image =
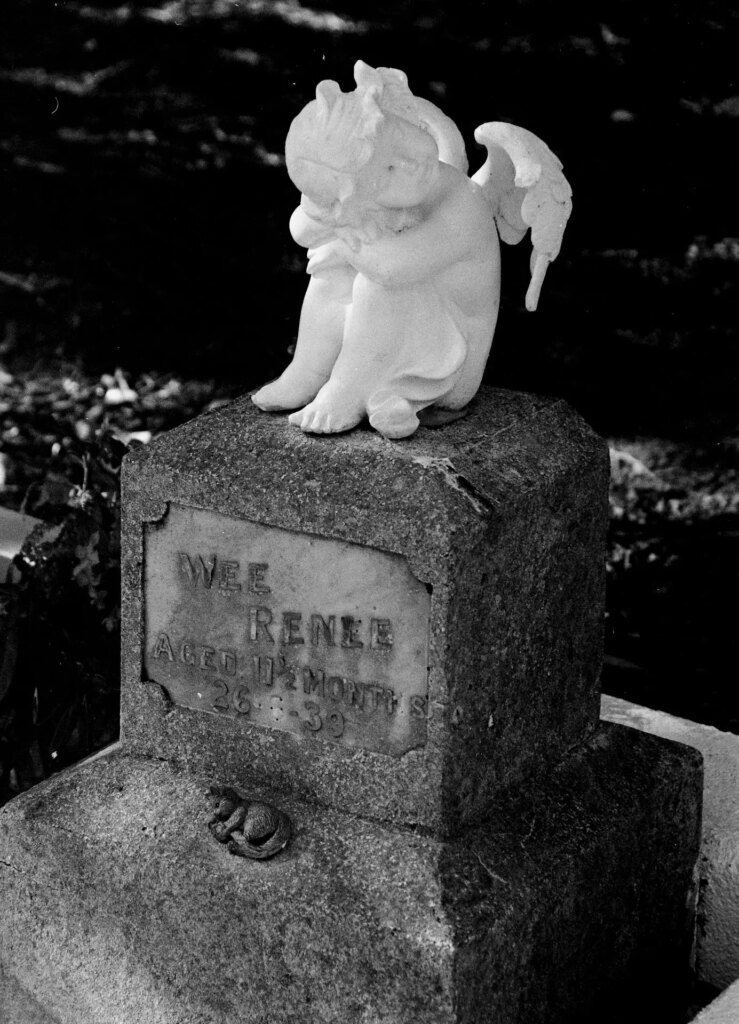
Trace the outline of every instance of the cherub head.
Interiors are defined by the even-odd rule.
[[[420,205],[430,191],[438,165],[438,149],[435,141],[422,125],[404,75],[393,69],[373,69],[359,61],[355,67],[356,90],[344,94],[336,82],[326,80],[318,85],[315,100],[308,104],[292,123],[286,142],[287,170],[294,184],[317,206],[332,209],[336,221],[350,222],[369,208],[400,209]]]

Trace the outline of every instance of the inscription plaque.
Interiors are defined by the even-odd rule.
[[[143,680],[161,684],[176,704],[268,728],[396,756],[427,743],[429,590],[412,574],[405,558],[373,548],[281,529],[172,503],[162,521],[144,525],[144,601],[145,633]]]

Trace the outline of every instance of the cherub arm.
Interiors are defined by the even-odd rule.
[[[328,243],[336,237],[334,226],[319,221],[309,216],[301,205],[296,208],[291,217],[289,225],[290,232],[295,242],[306,248],[313,248]]]
[[[384,235],[376,241],[353,249],[341,240],[333,243],[344,259],[368,278],[389,288],[413,284],[430,278],[447,268],[470,257],[474,253],[476,240],[479,236],[479,227],[464,222],[470,218],[456,220],[453,211],[436,211],[425,221],[398,234]]]

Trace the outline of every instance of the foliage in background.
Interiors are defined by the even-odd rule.
[[[472,132],[484,120],[510,120],[538,133],[562,159],[576,199],[562,253],[548,274],[543,300],[535,316],[522,309],[529,271],[525,244],[505,251],[502,312],[489,370],[489,383],[566,397],[604,434],[634,433],[701,438],[735,429],[739,352],[736,340],[738,207],[725,186],[739,177],[737,52],[739,9],[719,0],[683,6],[668,0],[552,4],[549,0],[458,0],[450,5],[433,0],[97,0],[51,4],[46,0],[5,0],[0,7],[0,160],[4,201],[0,206],[0,335],[17,361],[31,350],[81,355],[96,373],[117,363],[199,377],[204,371],[253,386],[284,369],[305,284],[302,254],[289,238],[287,222],[298,195],[285,174],[282,151],[288,127],[321,78],[335,78],[348,89],[355,59],[406,69],[415,92],[436,102],[461,126],[473,168],[482,157]]]
[[[612,450],[611,516],[608,555],[606,663],[603,684],[606,692],[739,734],[739,692],[736,686],[736,666],[739,662],[739,634],[736,628],[736,612],[739,605],[739,445],[730,439],[712,450],[651,440],[627,441],[617,440]]]
[[[116,739],[118,728],[120,620],[120,553],[119,474],[122,457],[130,446],[147,442],[153,434],[174,425],[215,404],[213,383],[188,383],[146,375],[130,384],[119,371],[93,382],[76,375],[16,378],[6,375],[0,384],[0,411],[2,418],[2,505],[12,505],[43,520],[24,545],[8,581],[0,589],[0,801]]]

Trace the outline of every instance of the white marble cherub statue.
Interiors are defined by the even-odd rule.
[[[332,433],[348,430],[365,418],[387,438],[402,438],[416,431],[420,419],[434,425],[460,416],[480,385],[498,314],[500,286],[499,238],[515,244],[532,228],[532,280],[526,298],[527,309],[535,309],[547,265],[557,256],[571,205],[571,192],[558,160],[542,141],[524,129],[496,121],[479,126],[474,137],[489,149],[485,165],[469,179],[463,139],[453,122],[431,103],[412,95],[401,70],[371,67],[360,61],[355,66],[356,90],[344,94],[334,81],[321,82],[314,99],[293,121],[286,142],[287,173],[303,195],[289,223],[294,240],[307,248],[309,282],[302,309],[294,358],[281,377],[254,393],[253,402],[264,411],[296,410],[288,419],[307,433]]]

